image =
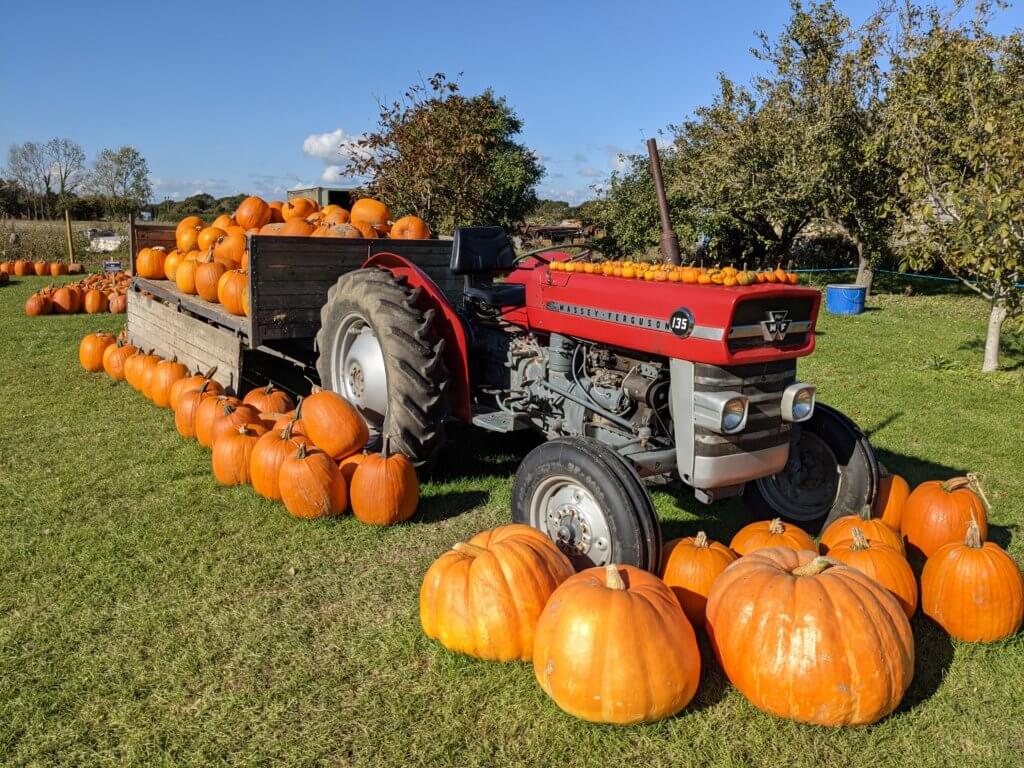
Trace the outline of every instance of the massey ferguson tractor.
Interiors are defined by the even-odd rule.
[[[524,458],[514,481],[512,517],[545,532],[579,566],[619,562],[657,570],[661,555],[660,526],[643,478],[673,477],[692,487],[698,500],[707,503],[739,495],[754,512],[814,528],[874,501],[880,468],[867,438],[849,418],[815,399],[815,385],[798,380],[797,360],[813,352],[820,292],[797,285],[769,283],[733,287],[618,279],[548,266],[574,258],[564,252],[534,252],[519,256],[500,227],[469,227],[455,232],[449,271],[464,279],[463,300],[457,307],[411,259],[384,253],[338,278],[321,310],[317,366],[323,386],[342,394],[359,408],[375,433],[387,435],[422,467],[432,463],[445,442],[446,424],[452,417],[499,434],[533,429],[548,439]],[[678,265],[678,244],[670,227],[656,149],[649,146],[662,219],[662,253]]]

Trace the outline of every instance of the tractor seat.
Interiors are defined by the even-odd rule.
[[[516,256],[514,248],[504,230],[500,227],[477,226],[460,228],[456,230],[453,238],[450,268],[453,273],[459,275],[490,275],[509,272],[514,268]]]
[[[490,283],[486,284],[470,284],[464,290],[464,295],[467,299],[474,300],[493,307],[519,307],[524,306],[526,298],[525,285],[514,283]]]

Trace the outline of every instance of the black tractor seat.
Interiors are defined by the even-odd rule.
[[[495,283],[493,277],[510,273],[515,267],[516,257],[515,248],[502,227],[476,226],[456,229],[453,240],[450,268],[454,274],[466,276],[464,295],[468,301],[485,305],[490,308],[519,307],[525,305],[525,286],[520,284]]]
[[[526,296],[525,285],[513,283],[492,283],[487,284],[467,285],[464,291],[464,296],[468,299],[481,302],[492,307],[520,307],[525,304]]]

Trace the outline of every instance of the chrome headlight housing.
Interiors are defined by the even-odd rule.
[[[795,383],[786,388],[783,393],[781,404],[781,417],[784,421],[797,423],[806,421],[813,416],[815,401],[816,389],[813,385],[802,383]]]
[[[721,434],[734,434],[743,430],[746,425],[749,407],[749,402],[746,397],[736,392],[728,391],[724,392],[694,392],[694,422],[698,425]]]

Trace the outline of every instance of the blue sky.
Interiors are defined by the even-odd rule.
[[[398,98],[409,84],[438,71],[461,75],[462,88],[473,93],[489,86],[505,97],[526,123],[522,140],[540,154],[548,171],[539,189],[543,197],[579,201],[613,169],[619,152],[639,150],[644,139],[712,98],[719,70],[746,81],[756,65],[748,53],[756,30],[779,31],[789,14],[785,0],[717,2],[517,2],[353,3],[217,2],[131,3],[118,0],[90,3],[0,1],[5,37],[0,55],[0,152],[10,144],[65,135],[80,142],[91,159],[102,147],[133,143],[148,160],[157,199],[204,191],[218,196],[242,191],[281,198],[287,188],[335,179],[330,168],[341,160],[336,144],[375,125],[378,101]],[[857,23],[867,17],[875,3],[859,0],[840,0],[839,4]],[[1021,26],[1024,16],[1019,7],[1005,13],[999,27]]]

